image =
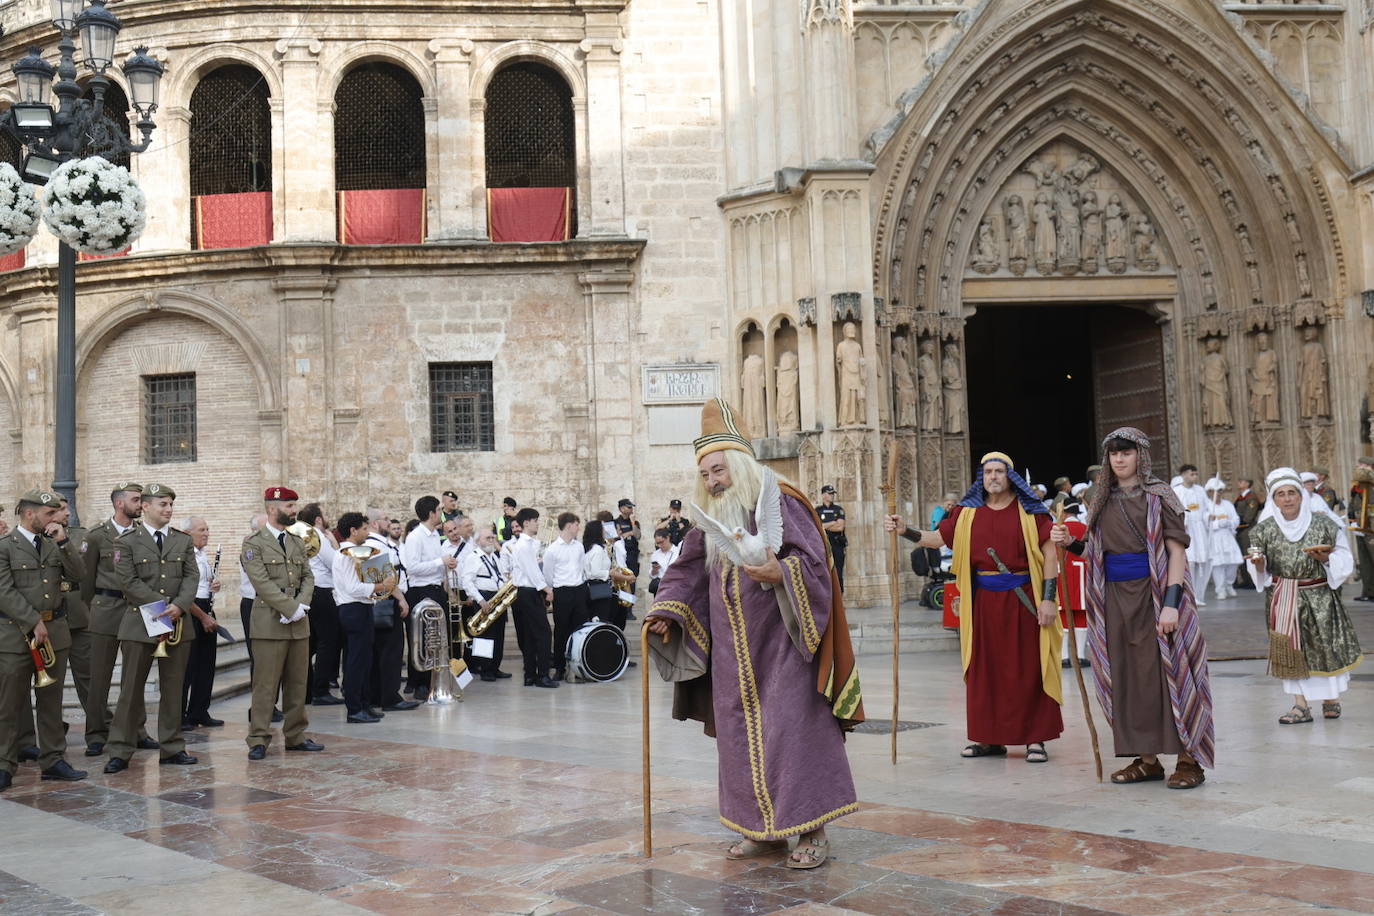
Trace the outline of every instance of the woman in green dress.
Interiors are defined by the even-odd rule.
[[[1313,722],[1309,701],[1321,699],[1324,718],[1335,719],[1341,716],[1340,696],[1349,686],[1350,673],[1363,659],[1357,636],[1340,598],[1340,588],[1353,572],[1353,559],[1343,532],[1329,516],[1313,511],[1296,470],[1280,467],[1266,478],[1270,504],[1251,532],[1247,564],[1257,586],[1266,590],[1270,636],[1270,672],[1281,678],[1285,692],[1294,695],[1294,706],[1278,720],[1285,725]]]

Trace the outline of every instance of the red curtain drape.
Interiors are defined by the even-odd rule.
[[[272,196],[270,191],[227,194],[205,195],[193,198],[197,245],[199,249],[240,248],[268,244],[273,236]]]
[[[0,272],[16,270],[24,267],[26,263],[26,249],[21,249],[0,259]]]
[[[88,254],[83,252],[78,252],[78,261],[89,261],[116,258],[127,256],[130,252],[131,248],[126,248],[121,251],[109,254],[99,255]]]
[[[338,191],[338,210],[339,240],[345,244],[417,244],[423,242],[426,232],[426,192],[424,188],[412,189]]]
[[[571,195],[571,188],[488,188],[488,222],[490,239],[494,242],[523,242],[564,241],[569,238]]]

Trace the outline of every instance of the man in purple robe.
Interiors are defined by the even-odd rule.
[[[749,858],[786,848],[789,836],[800,838],[785,863],[789,868],[816,868],[830,853],[823,825],[857,809],[856,794],[844,747],[844,732],[863,719],[861,696],[838,585],[820,522],[803,494],[781,481],[782,546],[758,566],[734,565],[709,542],[699,523],[684,537],[680,556],[663,576],[647,622],[647,637],[660,673],[675,684],[674,719],[698,719],[718,741],[720,820],[743,837],[726,851],[729,858]],[[756,533],[755,512],[764,473],[730,406],[716,398],[703,409],[703,436],[694,442],[699,473],[695,504],[724,526]]]

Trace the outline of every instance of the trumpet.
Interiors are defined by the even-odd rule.
[[[153,658],[165,658],[170,657],[166,647],[179,645],[183,639],[185,613],[174,621],[172,633],[160,636],[153,654]]]
[[[475,637],[483,634],[504,614],[511,608],[517,596],[518,591],[513,582],[507,582],[492,597],[486,610],[480,610],[470,618],[467,629],[470,636]]]
[[[314,558],[319,552],[321,548],[320,536],[318,530],[313,526],[303,521],[298,521],[286,528],[287,532],[296,535],[304,542],[307,558]]]
[[[24,633],[23,629],[16,621],[15,625],[20,629],[21,635],[29,650],[35,668],[34,683],[34,688],[42,688],[54,685],[58,682],[48,673],[48,669],[56,665],[56,656],[50,641],[46,640],[41,643]]]

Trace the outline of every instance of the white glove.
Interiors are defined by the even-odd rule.
[[[298,605],[296,612],[289,618],[283,615],[278,616],[284,626],[298,621],[304,617],[308,610],[308,605]]]

